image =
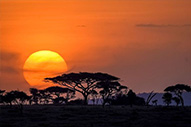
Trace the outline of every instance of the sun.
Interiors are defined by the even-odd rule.
[[[24,64],[23,69],[23,74],[25,79],[29,84],[32,88],[33,87],[41,89],[49,87],[51,84],[46,83],[42,80],[47,77],[52,77],[57,75],[61,73],[63,73],[67,71],[67,65],[64,59],[58,53],[48,50],[42,50],[31,54],[27,59]]]

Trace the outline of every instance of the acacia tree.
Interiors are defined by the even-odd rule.
[[[0,95],[4,95],[2,94],[6,91],[4,90],[0,90]]]
[[[45,78],[45,82],[48,81],[64,86],[70,89],[78,92],[81,93],[84,98],[84,104],[87,105],[88,103],[88,97],[91,93],[91,91],[95,89],[98,82],[105,81],[116,81],[120,79],[116,77],[105,73],[99,73],[101,72],[95,73],[81,72],[79,73],[74,73],[64,74],[60,76],[58,76],[51,78]]]
[[[184,101],[182,95],[183,92],[190,92],[191,91],[191,87],[187,85],[183,84],[175,84],[177,85],[167,87],[164,91],[169,92],[171,92],[175,94],[180,100],[182,106],[184,106]]]
[[[98,82],[96,86],[98,89],[101,89],[100,92],[99,92],[102,97],[103,103],[102,102],[103,107],[107,102],[109,102],[111,97],[119,92],[123,89],[127,89],[127,88],[126,86],[122,86],[119,82],[115,81],[114,82],[112,81],[105,81],[101,82]]]
[[[172,98],[172,94],[167,92],[168,93],[164,93],[162,98],[164,102],[164,104],[165,102],[168,107],[171,102]]]
[[[9,92],[14,96],[13,102],[18,105],[22,105],[21,106],[24,104],[26,103],[24,102],[27,102],[29,98],[29,97],[25,92],[21,91],[18,91],[17,90]]]
[[[29,90],[32,95],[31,97],[30,104],[33,102],[36,104],[38,104],[40,95],[39,90],[35,88],[30,88]]]
[[[11,108],[13,103],[13,102],[15,98],[13,92],[6,92],[6,94],[2,97],[3,103],[9,104]]]
[[[177,107],[180,103],[180,99],[177,97],[173,97],[172,99],[176,104]]]
[[[50,93],[44,90],[38,90],[39,92],[39,99],[41,104],[43,101],[43,104],[48,104],[50,99],[51,99],[51,97]]]
[[[14,91],[7,92],[3,98],[4,103],[8,103],[11,107],[13,103],[14,104],[18,106],[22,114],[23,108],[23,103],[24,105],[26,101],[27,102],[29,99],[30,98],[25,92],[21,91],[14,90]]]
[[[136,94],[130,89],[127,95],[128,96],[128,100],[131,107],[132,107],[134,103],[136,98]]]
[[[51,86],[53,87],[49,87],[44,90],[46,92],[50,93],[51,98],[54,104],[60,104],[64,102],[67,104],[69,100],[75,97],[75,91],[67,88],[64,88],[56,86]]]
[[[5,92],[5,90],[0,90],[0,103],[3,103],[3,95]]]

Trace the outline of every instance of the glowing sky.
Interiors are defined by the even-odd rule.
[[[136,92],[148,92],[153,90],[158,91],[162,91],[166,86],[180,83],[191,84],[191,0],[1,0],[0,5],[0,89],[15,89],[26,90],[30,87],[24,79],[22,69],[25,61],[30,54],[40,50],[50,50],[58,52],[65,60],[68,66],[69,72],[75,72],[84,71],[95,72],[99,71],[112,74],[121,78],[121,83],[131,88]]]

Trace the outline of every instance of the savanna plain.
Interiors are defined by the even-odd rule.
[[[177,107],[173,106],[173,107],[152,106],[146,107],[148,106],[132,106],[134,107],[126,106],[105,106],[104,108],[101,106],[90,106],[92,105],[87,106],[79,105],[80,106],[74,105],[61,105],[57,106],[51,105],[27,105],[23,107],[23,113],[20,112],[16,106],[11,108],[6,106],[0,106],[0,127],[191,127],[191,107]]]

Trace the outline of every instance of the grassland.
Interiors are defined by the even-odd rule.
[[[106,106],[104,109],[100,106],[64,106],[42,105],[33,105],[31,106],[24,106],[23,114],[20,113],[18,109],[14,107],[10,109],[9,107],[1,106],[0,111],[0,127],[191,127],[191,107],[183,107],[185,108],[177,107],[139,107],[119,106]]]

